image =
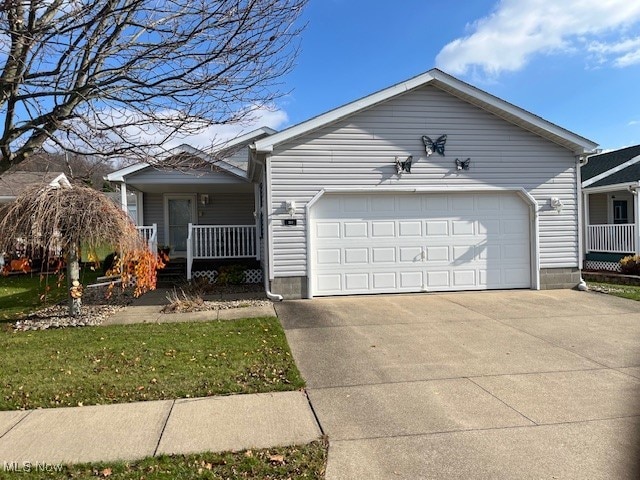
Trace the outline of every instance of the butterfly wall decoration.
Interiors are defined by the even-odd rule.
[[[457,158],[455,160],[456,170],[460,171],[461,170],[469,170],[471,158],[468,158],[465,160],[461,160]]]
[[[411,173],[411,169],[412,161],[413,157],[409,155],[405,161],[400,161],[397,156],[396,158],[395,156],[395,163],[396,173],[399,174],[406,172],[407,173]]]
[[[447,135],[443,134],[434,141],[426,135],[422,136],[422,140],[424,144],[427,155],[428,156],[432,155],[435,152],[440,155],[444,156],[445,152],[445,144],[447,139]]]

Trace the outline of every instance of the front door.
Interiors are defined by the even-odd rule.
[[[165,197],[165,241],[171,248],[171,256],[186,256],[187,251],[188,223],[195,223],[195,217],[196,199],[194,195],[171,195]]]
[[[629,223],[628,220],[628,204],[626,200],[613,200],[614,218],[614,224],[625,224]]]

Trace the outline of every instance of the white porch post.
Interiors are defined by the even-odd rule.
[[[120,184],[121,198],[121,206],[125,213],[128,213],[127,191],[127,189],[126,184],[127,183],[123,182]]]
[[[584,242],[584,252],[585,254],[590,252],[589,245],[589,228],[590,222],[589,199],[589,194],[583,191],[582,198],[582,203],[584,215],[582,229],[583,227],[583,233],[582,237]],[[584,257],[582,260],[584,261]]]
[[[192,273],[193,251],[193,224],[189,222],[188,226],[187,249],[187,280],[190,281],[192,277]]]
[[[259,223],[260,215],[260,207],[259,188],[259,184],[254,184],[254,211],[255,227],[254,238],[256,255],[256,259],[259,261],[261,257],[260,248],[260,240],[259,236],[260,230],[260,221]]]
[[[639,181],[634,192],[634,233],[635,253],[636,255],[640,254],[640,193],[638,190],[640,187],[640,183]]]
[[[144,225],[143,203],[143,196],[144,196],[143,192],[139,191],[136,192],[137,210],[137,219],[138,225]]]

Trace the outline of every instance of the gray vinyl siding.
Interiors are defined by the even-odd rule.
[[[600,224],[608,224],[608,194],[604,193],[599,194],[595,194],[589,195],[589,224],[593,225]]]
[[[253,187],[251,186],[250,191],[245,191],[234,193],[219,193],[213,192],[209,193],[210,201],[208,205],[197,204],[198,217],[194,223],[204,225],[255,225]],[[145,193],[143,202],[144,214],[144,225],[151,225],[156,222],[158,228],[158,244],[164,244],[164,193]]]
[[[523,187],[539,202],[540,268],[578,267],[577,201],[575,159],[573,153],[444,92],[432,86],[426,86],[390,100],[282,145],[277,146],[269,158],[268,168],[271,181],[274,277],[306,276],[307,257],[304,207],[323,187],[399,187],[469,189],[482,186],[508,188]],[[423,134],[435,139],[442,134],[448,134],[445,157],[435,154],[427,158],[421,139]],[[298,226],[288,227],[282,226],[282,219],[286,218],[285,205],[286,200],[296,200]],[[413,155],[412,173],[399,176],[395,173],[394,158],[398,155],[402,161],[409,155]],[[471,170],[456,173],[454,160],[471,158]],[[560,214],[549,207],[549,198],[558,196],[565,206]]]
[[[154,193],[143,193],[143,213],[144,225],[150,226],[155,223],[158,228],[157,232],[158,238],[158,244],[165,244],[164,233],[164,212],[163,195]]]
[[[613,200],[626,200],[628,211],[627,210],[629,224],[634,222],[634,197],[629,191],[615,191],[617,192],[592,194],[588,195],[589,201],[589,224],[593,225],[600,224],[605,224],[609,223],[609,214],[613,215],[613,211],[609,212],[609,197]]]

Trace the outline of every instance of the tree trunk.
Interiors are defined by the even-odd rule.
[[[81,311],[82,301],[81,297],[82,293],[82,287],[79,281],[79,275],[80,271],[78,253],[78,245],[73,243],[69,246],[67,262],[67,280],[69,295],[69,315],[73,317],[79,316]]]

